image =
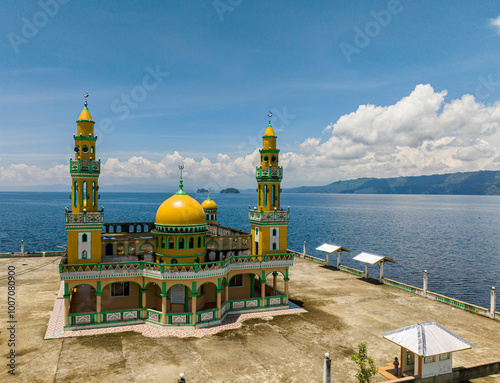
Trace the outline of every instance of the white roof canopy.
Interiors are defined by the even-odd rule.
[[[324,243],[324,244],[316,248],[316,250],[321,251],[328,253],[332,253],[341,250],[339,251],[344,251],[349,252],[351,251],[343,247]]]
[[[395,261],[389,258],[382,256],[372,254],[364,252],[361,253],[352,259],[356,260],[373,265],[383,261],[387,261],[395,263]]]
[[[471,348],[474,346],[458,336],[435,322],[436,321],[430,321],[426,322],[420,323],[382,334],[384,338],[420,356],[432,356]]]

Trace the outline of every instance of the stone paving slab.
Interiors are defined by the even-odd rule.
[[[303,313],[308,311],[290,301],[288,309],[273,310],[239,314],[228,314],[220,325],[198,329],[194,328],[162,328],[146,324],[122,325],[111,327],[106,327],[76,330],[73,329],[69,330],[64,330],[64,299],[59,299],[62,295],[64,287],[64,282],[61,283],[58,295],[55,301],[54,307],[44,339],[55,339],[59,338],[87,336],[106,334],[129,332],[137,332],[144,336],[153,338],[170,337],[187,338],[192,337],[201,338],[207,335],[211,335],[216,334],[222,331],[237,329],[242,326],[242,322],[248,319],[270,317]]]

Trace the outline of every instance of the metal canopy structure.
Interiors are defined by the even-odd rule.
[[[365,263],[365,273],[364,277],[369,279],[369,264],[373,265],[377,264],[379,265],[380,275],[379,279],[382,283],[383,275],[383,266],[385,262],[390,262],[395,263],[395,261],[387,257],[364,252],[363,252],[352,259]]]
[[[394,263],[396,262],[388,257],[376,255],[364,252],[363,252],[361,253],[352,259],[356,260],[373,265],[380,263],[378,262],[383,262],[388,261]]]
[[[417,355],[425,357],[438,355],[473,348],[473,345],[447,329],[433,321],[419,323],[383,334],[381,335],[386,339],[412,352]]]
[[[316,250],[325,252],[327,253],[326,258],[326,263],[328,266],[329,262],[329,255],[332,253],[337,253],[337,267],[339,270],[340,266],[340,256],[342,251],[350,252],[351,251],[343,247],[330,244],[326,243],[324,243],[324,244],[316,248]]]

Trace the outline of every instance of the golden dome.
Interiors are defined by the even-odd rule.
[[[217,203],[216,205],[215,201],[211,200],[209,196],[208,196],[206,200],[202,203],[202,208],[206,210],[211,209],[217,209]]]
[[[264,138],[266,136],[276,137],[275,133],[271,125],[269,124],[264,134]]]
[[[188,195],[181,189],[176,194],[164,201],[158,209],[156,214],[155,223],[163,225],[201,225],[206,224],[205,213],[200,203]]]
[[[81,113],[77,121],[92,121],[92,118],[90,113],[87,107],[84,107],[84,108]]]

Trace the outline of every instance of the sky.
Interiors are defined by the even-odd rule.
[[[38,1],[3,1],[0,30],[0,190],[20,190],[47,185],[70,185],[69,158],[73,156],[75,123],[84,104],[83,93],[89,92],[88,103],[98,137],[97,155],[102,161],[100,184],[104,189],[113,185],[130,185],[123,190],[171,190],[178,184],[179,164],[184,164],[184,183],[187,189],[253,188],[256,184],[253,171],[258,164],[258,150],[271,111],[284,171],[283,187],[318,185],[362,177],[396,177],[500,169],[500,1],[441,2],[427,1],[268,1],[258,0],[150,1],[44,0]]]

